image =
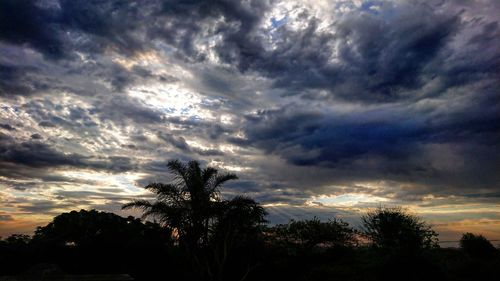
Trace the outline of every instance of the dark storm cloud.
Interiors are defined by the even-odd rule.
[[[312,156],[309,164],[306,158],[294,160],[293,155],[287,155],[294,163],[307,165],[321,162],[334,163],[368,153],[380,154],[392,158],[411,154],[414,144],[429,143],[473,143],[493,145],[500,140],[500,118],[496,112],[500,105],[499,100],[492,100],[488,97],[484,100],[474,97],[474,101],[469,101],[466,108],[459,111],[449,112],[427,112],[427,114],[417,111],[408,110],[392,107],[339,116],[312,112],[305,112],[298,106],[277,110],[263,111],[247,116],[247,139],[238,141],[250,145],[257,145],[270,152],[282,150],[298,145],[308,151],[321,150],[318,156]],[[239,140],[233,139],[233,143]]]
[[[162,122],[164,113],[149,107],[148,107],[136,99],[131,98],[127,96],[123,95],[121,96],[115,96],[110,98],[103,96],[97,101],[95,103],[90,111],[90,114],[97,114],[102,121],[111,120],[115,122],[124,124],[131,121],[137,124],[148,124]]]
[[[215,140],[224,135],[234,133],[234,128],[218,123],[209,122],[209,121],[191,118],[167,117],[166,116],[165,121],[171,124],[174,124],[182,129],[178,134],[182,133],[182,130],[188,130],[199,134],[209,138]]]
[[[335,29],[318,30],[320,20],[304,11],[301,17],[307,26],[299,31],[288,28],[286,24],[277,29],[277,49],[266,50],[257,25],[264,20],[260,16],[270,7],[266,1],[253,1],[248,6],[234,1],[215,1],[210,3],[203,1],[166,1],[162,3],[151,1],[139,8],[137,3],[86,1],[62,1],[57,7],[41,8],[32,3],[33,9],[43,9],[55,14],[61,29],[76,30],[92,37],[82,41],[105,46],[115,46],[118,51],[125,54],[141,49],[145,44],[130,34],[138,28],[145,29],[150,39],[158,38],[172,46],[176,52],[182,52],[182,57],[203,61],[206,54],[198,52],[194,45],[197,38],[218,35],[223,37],[214,49],[222,60],[237,65],[240,71],[256,71],[275,79],[274,85],[291,93],[300,93],[315,98],[315,94],[308,92],[312,89],[325,89],[335,96],[348,99],[363,100],[389,101],[406,97],[405,92],[423,86],[426,81],[442,74],[443,84],[457,83],[464,80],[453,78],[479,69],[491,73],[496,60],[483,61],[491,67],[474,64],[466,66],[453,64],[467,58],[457,57],[450,63],[449,69],[437,69],[451,53],[447,46],[463,24],[458,14],[437,13],[428,5],[420,4],[384,5],[380,13],[374,14],[356,10],[342,16],[335,24]],[[133,80],[132,75],[120,66],[111,67],[112,72],[106,75],[115,89],[120,91]],[[495,22],[485,23],[482,34],[471,38],[471,44],[488,45],[493,43],[498,32]],[[232,86],[220,79],[205,79],[205,85],[221,92],[231,91]],[[134,72],[144,77],[148,72],[139,68]],[[89,47],[85,51],[94,53],[105,47],[94,49]],[[209,24],[215,24],[215,28],[207,29]],[[141,18],[135,25],[131,25],[134,20]],[[130,19],[123,23],[120,18]],[[6,73],[16,71],[6,69]]]
[[[1,28],[0,39],[16,44],[27,44],[43,53],[46,57],[58,59],[73,55],[72,50],[79,50],[91,53],[101,52],[108,46],[129,54],[141,49],[142,45],[131,34],[135,26],[134,23],[137,18],[140,4],[135,2],[109,1],[37,1],[33,0],[25,1],[8,1],[0,3],[0,24]]]
[[[214,33],[222,36],[222,40],[216,45],[215,50],[223,61],[236,65],[241,72],[256,71],[275,79],[274,86],[288,90],[291,93],[300,93],[313,89],[325,89],[335,95],[348,99],[376,101],[389,101],[401,98],[403,91],[422,87],[426,78],[437,74],[427,72],[426,67],[433,63],[442,62],[445,57],[446,47],[461,26],[459,15],[438,13],[425,5],[405,5],[398,7],[387,5],[381,14],[362,13],[355,11],[340,18],[333,29],[319,30],[320,20],[305,12],[300,15],[306,26],[300,30],[293,30],[284,25],[277,29],[277,49],[267,50],[262,35],[258,35],[257,24],[264,20],[257,15],[266,9],[267,5],[258,1],[249,7],[242,7],[222,1],[215,4],[193,3],[177,7],[171,3],[167,4],[168,20],[173,21],[172,28],[157,33],[168,32],[163,39],[183,51],[183,55],[196,60],[203,60],[203,54],[197,54],[192,44],[196,35],[205,32],[200,26],[209,23],[210,18],[225,18]],[[231,88],[225,83],[214,83],[215,79],[207,79],[208,86],[217,88],[223,92]],[[189,15],[189,20],[184,16],[174,17],[173,12],[180,15]],[[336,57],[333,63],[331,57]]]
[[[160,12],[155,14],[158,18],[154,20],[149,32],[150,38],[160,38],[169,44],[175,46],[177,55],[181,58],[191,61],[202,61],[206,60],[206,54],[197,51],[195,41],[199,37],[206,37],[218,34],[223,36],[224,45],[233,49],[237,49],[239,53],[249,52],[254,53],[253,47],[260,48],[256,42],[248,40],[253,32],[256,25],[260,20],[260,15],[268,9],[268,1],[264,1],[258,0],[245,3],[238,1],[185,1],[173,0],[163,2]],[[207,31],[207,25],[213,25],[208,29],[211,31]],[[232,54],[223,54],[227,57],[234,55]],[[223,46],[217,46],[218,49]],[[239,56],[238,53],[233,56]]]
[[[136,39],[131,33],[137,27],[136,23],[140,12],[146,9],[146,3],[138,2],[108,1],[87,1],[83,0],[79,1],[68,0],[60,1],[60,11],[59,18],[60,24],[69,29],[82,32],[92,37],[88,40],[88,44],[83,44],[83,48],[90,52],[99,52],[110,46],[129,54],[142,49],[143,44]]]
[[[412,10],[408,9],[403,11],[392,19],[384,20],[383,16],[372,17],[367,15],[361,15],[348,18],[340,24],[340,30],[337,36],[341,37],[341,45],[339,49],[341,59],[350,70],[341,74],[342,80],[340,84],[347,83],[353,85],[359,84],[364,85],[364,89],[351,88],[350,91],[362,91],[355,95],[359,98],[390,100],[401,97],[402,91],[419,88],[425,84],[426,76],[436,74],[427,72],[425,68],[435,60],[442,61],[440,56],[460,26],[459,16],[433,13],[431,8],[416,7]],[[353,93],[345,91],[342,95],[347,98],[353,97]],[[425,16],[425,23],[420,19]],[[336,90],[335,83],[332,88]]]
[[[17,110],[21,110],[29,114],[32,120],[38,124],[40,130],[38,133],[32,134],[32,139],[40,140],[45,138],[41,135],[41,131],[46,131],[65,130],[79,135],[83,134],[87,136],[87,137],[100,135],[98,124],[93,119],[93,117],[89,109],[82,108],[77,105],[70,105],[64,106],[48,99],[40,100],[34,99],[17,108]],[[48,136],[47,139],[51,139]]]
[[[500,179],[493,171],[500,163],[500,156],[495,147],[500,139],[500,118],[496,112],[500,107],[498,101],[493,102],[487,98],[488,103],[480,98],[474,97],[474,101],[469,101],[464,109],[450,112],[433,112],[427,108],[425,113],[415,110],[394,107],[341,115],[305,112],[298,106],[270,111],[262,111],[254,115],[247,116],[246,139],[230,139],[233,143],[254,146],[282,157],[295,165],[330,167],[334,169],[360,169],[357,163],[375,158],[378,164],[368,170],[364,169],[357,172],[374,177],[382,177],[400,179],[409,176],[413,181],[431,184],[453,183],[458,186],[481,186],[494,189]],[[448,174],[444,171],[439,171],[425,158],[429,155],[422,155],[427,145],[450,145],[461,148],[456,151],[467,161],[463,169],[456,168],[454,173]],[[472,176],[480,170],[489,171],[480,178]],[[464,174],[454,174],[459,171]]]
[[[284,25],[278,28],[277,49],[267,50],[256,33],[255,24],[259,21],[250,17],[247,23],[234,30],[220,30],[224,38],[216,47],[219,57],[227,62],[237,65],[240,71],[256,71],[274,79],[274,86],[287,90],[289,94],[297,93],[313,98],[319,97],[310,92],[311,89],[321,89],[329,91],[331,95],[349,100],[382,101],[390,101],[416,98],[408,95],[408,91],[418,89],[431,80],[438,78],[442,80],[440,91],[476,78],[480,75],[495,78],[499,61],[499,51],[488,47],[488,52],[482,52],[477,46],[493,46],[499,43],[493,34],[498,34],[495,22],[484,23],[482,34],[470,40],[481,42],[466,51],[452,50],[450,44],[465,24],[457,13],[436,12],[431,6],[423,4],[404,4],[400,6],[385,5],[379,14],[364,13],[357,10],[342,16],[334,25],[333,29],[319,29],[320,20],[305,12],[301,15],[306,25],[302,30],[293,30]],[[229,88],[223,83],[213,85],[223,90]],[[480,55],[474,54],[474,62],[470,52],[479,51]],[[464,60],[471,62],[464,65]],[[437,90],[428,94],[436,94]]]
[[[130,71],[116,63],[105,60],[98,56],[111,51],[127,56],[132,56],[148,47],[136,37],[144,33],[138,31],[142,26],[137,23],[145,22],[141,17],[145,15],[148,3],[140,1],[142,3],[115,1],[5,1],[0,4],[0,40],[3,55],[0,60],[0,94],[7,96],[31,95],[50,92],[70,92],[80,95],[89,96],[108,91],[103,85],[94,82],[101,80],[108,82],[111,86],[109,90],[121,92],[138,78],[146,78],[143,70],[141,73],[139,66]],[[26,51],[30,48],[39,51],[48,61],[42,61],[33,54]],[[172,82],[173,78],[169,76],[157,76],[153,75],[149,78]],[[89,79],[80,79],[85,74]],[[77,78],[70,82],[72,76]]]
[[[168,144],[178,149],[183,153],[191,154],[194,153],[203,156],[223,156],[224,153],[216,149],[207,149],[193,148],[189,146],[185,139],[181,136],[176,136],[172,133],[168,133],[158,132],[158,137],[164,141]]]
[[[138,172],[140,176],[132,180],[141,187],[149,182],[167,180],[166,160],[178,158],[182,160],[200,159],[203,164],[217,163],[241,169],[241,182],[228,185],[228,194],[246,193],[264,203],[299,205],[316,194],[360,193],[417,202],[429,194],[466,197],[470,200],[497,200],[499,184],[500,98],[499,92],[500,34],[498,15],[491,15],[481,5],[498,7],[495,1],[486,4],[470,1],[366,1],[360,6],[346,1],[331,4],[327,12],[298,3],[288,4],[281,20],[271,13],[278,1],[73,1],[69,0],[17,1],[0,2],[0,96],[2,103],[0,129],[0,165],[2,184],[20,190],[52,183],[93,184],[53,173],[67,168],[110,172]],[[110,199],[112,209],[122,198],[103,192],[73,190],[59,196],[71,198],[99,196]],[[169,97],[189,93],[201,100],[200,104],[177,105]],[[51,211],[58,207],[41,202],[23,207],[26,212]],[[384,190],[359,186],[360,181],[386,181]],[[223,114],[229,121],[222,123]],[[293,209],[294,214],[305,210]]]
[[[36,80],[36,76],[39,71],[36,67],[23,66],[9,65],[0,63],[0,94],[5,95],[5,96],[14,94],[17,95],[29,95],[34,93],[38,91],[42,91],[50,88],[48,84],[43,81]]]
[[[190,148],[183,137],[181,136],[175,136],[172,134],[170,134],[159,132],[158,137],[168,143],[184,152],[189,152]]]
[[[44,60],[34,53],[26,49],[22,49],[14,47],[16,45],[0,45],[0,48],[4,49],[5,56],[0,57],[0,93],[4,96],[10,97],[23,96],[35,96],[40,94],[53,93],[69,92],[83,97],[88,96],[93,96],[99,93],[108,93],[112,91],[116,91],[121,92],[142,76],[132,70],[128,70],[116,63],[105,59],[101,61],[97,62],[99,55],[95,58],[91,60],[85,60],[81,58],[56,62]]]
[[[440,55],[447,43],[453,38],[452,36],[459,27],[458,17],[451,15],[438,15],[427,9],[415,7],[415,10],[404,10],[401,15],[388,19],[380,15],[354,14],[341,19],[334,34],[323,34],[317,31],[316,23],[311,20],[309,28],[299,34],[283,32],[290,46],[283,46],[284,50],[277,50],[271,62],[277,61],[283,63],[281,67],[270,73],[276,77],[276,86],[288,88],[291,84],[292,90],[300,92],[309,89],[325,89],[335,96],[350,100],[391,101],[403,98],[405,91],[415,89],[424,85],[426,77],[437,73],[428,73],[425,68],[435,60],[442,61]],[[333,49],[327,47],[329,42],[338,42],[336,54],[332,54]],[[300,48],[291,48],[292,43],[298,41],[307,43]],[[256,67],[269,71],[273,69],[259,63]],[[330,56],[336,57],[336,62],[330,62]],[[426,22],[420,21],[425,14]],[[292,52],[283,52],[288,49],[295,50]]]
[[[56,125],[48,121],[43,121],[38,124],[38,125],[42,127],[56,127]]]
[[[250,32],[258,21],[261,14],[267,7],[267,1],[251,1],[249,5],[244,5],[237,1],[137,1],[124,2],[120,1],[73,1],[69,0],[55,1],[4,1],[0,7],[2,12],[0,16],[2,29],[0,39],[16,44],[28,44],[50,58],[70,57],[75,50],[91,53],[99,53],[111,48],[127,55],[132,55],[136,52],[143,50],[146,46],[139,36],[145,32],[150,39],[159,38],[174,46],[182,53],[185,58],[195,58],[203,60],[203,55],[195,51],[194,38],[198,32],[202,32],[207,21],[224,17],[231,22],[238,22],[241,26],[237,29],[232,29],[224,24],[216,28],[215,33],[227,33],[228,41],[237,43],[242,37],[241,32]]]
[[[36,42],[43,41],[46,26],[29,23],[33,18],[46,21],[53,18],[60,30],[77,31],[87,40],[81,40],[95,46],[68,46],[77,50],[83,48],[86,52],[95,53],[110,46],[127,55],[142,49],[145,44],[131,34],[138,29],[144,29],[150,39],[158,38],[171,46],[184,57],[190,60],[203,61],[206,54],[198,51],[195,46],[197,38],[219,35],[223,37],[214,49],[222,60],[237,65],[240,71],[256,71],[273,78],[276,87],[287,89],[291,93],[301,93],[313,89],[326,89],[336,96],[351,99],[388,101],[401,98],[406,90],[411,90],[423,86],[427,80],[443,72],[448,83],[458,83],[453,77],[477,68],[476,64],[467,67],[451,64],[450,69],[435,69],[450,55],[448,45],[463,24],[456,13],[438,13],[427,3],[419,4],[383,5],[380,13],[375,14],[357,10],[344,15],[335,23],[335,29],[318,30],[320,20],[306,11],[300,16],[307,26],[299,31],[288,28],[286,24],[277,29],[277,49],[267,51],[257,25],[264,20],[260,17],[271,6],[265,1],[252,1],[247,6],[235,1],[170,1],[158,2],[150,1],[142,5],[133,2],[63,1],[53,7],[41,7],[35,3],[23,2],[23,8],[29,13],[36,13],[40,16],[21,18],[17,25],[36,26],[42,31],[33,32]],[[470,39],[471,44],[488,45],[495,41],[498,26],[492,22],[484,24],[483,33]],[[116,68],[111,82],[116,90],[122,90],[130,75],[122,69]],[[214,80],[208,78],[207,85],[225,91],[231,87],[221,83],[210,85]],[[3,38],[12,41],[10,34],[22,34],[7,31]],[[29,39],[28,34],[13,43],[20,43]],[[492,67],[481,67],[482,71],[493,72]],[[207,29],[209,24],[215,24],[215,28]],[[484,62],[493,66],[495,61]],[[12,19],[8,18],[4,20],[10,23]],[[464,57],[457,57],[458,62]]]
[[[31,167],[32,168],[44,168],[44,169],[60,167],[72,167],[86,169],[105,170],[113,172],[122,172],[132,170],[134,166],[130,159],[126,157],[109,156],[104,159],[100,159],[96,157],[90,157],[75,153],[63,153],[51,147],[46,143],[30,141],[22,142],[17,142],[13,139],[9,137],[5,137],[1,139],[0,158],[0,164],[4,167],[9,164]]]
[[[60,31],[55,24],[56,22],[56,16],[52,9],[45,9],[37,5],[37,1],[25,1],[8,0],[0,2],[0,35],[0,39],[8,41],[17,44],[28,44],[32,47],[41,51],[49,57],[60,57],[63,53],[62,42],[58,35]]]

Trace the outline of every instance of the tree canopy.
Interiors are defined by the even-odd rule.
[[[326,222],[321,222],[316,216],[313,219],[300,221],[292,220],[287,224],[281,224],[272,228],[272,231],[277,243],[281,243],[284,246],[291,249],[296,249],[300,251],[309,251],[318,246],[327,247],[346,247],[355,245],[357,241],[356,236],[356,231],[350,227],[347,223],[339,219],[333,219]]]
[[[115,244],[118,248],[133,243],[137,243],[145,241],[162,241],[167,244],[170,240],[170,235],[158,225],[150,222],[142,223],[141,220],[131,217],[124,218],[115,214],[93,210],[81,210],[61,214],[55,217],[50,223],[45,226],[37,228],[33,237],[33,243],[53,246],[57,246],[106,247],[111,247]]]
[[[460,242],[460,248],[467,254],[471,257],[476,258],[489,258],[493,256],[497,251],[490,241],[485,238],[484,236],[471,233],[466,233],[461,237]]]
[[[412,252],[437,247],[438,245],[437,233],[433,230],[431,226],[426,223],[418,217],[409,213],[403,209],[398,207],[394,208],[385,208],[381,207],[368,213],[362,217],[362,232],[370,241],[375,247],[392,251],[407,252]]]

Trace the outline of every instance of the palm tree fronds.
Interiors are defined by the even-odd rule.
[[[210,167],[208,167],[204,169],[202,173],[202,177],[204,184],[208,184],[211,180],[213,178],[217,176],[218,172],[218,170],[214,168]]]
[[[135,200],[133,201],[122,205],[122,210],[134,208],[144,209],[143,210],[148,208],[152,205],[149,201],[145,200]]]
[[[174,176],[177,180],[181,180],[185,182],[189,181],[188,180],[188,173],[186,165],[184,164],[178,160],[172,160],[167,163],[167,166],[169,170]]]
[[[239,178],[234,174],[230,173],[226,174],[218,175],[214,178],[213,189],[217,189],[219,187],[224,183],[230,180],[235,180]]]

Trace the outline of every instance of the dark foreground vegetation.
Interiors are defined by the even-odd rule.
[[[210,167],[203,169],[194,161],[184,164],[173,160],[168,166],[175,179],[169,184],[151,184],[145,187],[156,194],[157,200],[153,202],[140,200],[125,204],[123,208],[140,208],[144,213],[143,219],[121,217],[111,213],[84,210],[61,214],[46,226],[37,228],[33,236],[13,235],[0,241],[0,275],[37,276],[44,280],[61,273],[76,274],[101,274],[126,273],[138,280],[497,280],[500,272],[500,251],[482,236],[469,233],[464,234],[457,249],[439,248],[437,235],[427,223],[399,208],[380,208],[362,216],[362,228],[357,230],[335,217],[325,223],[316,219],[289,222],[283,225],[269,226],[265,219],[266,211],[251,198],[237,197],[227,200],[221,198],[219,189],[223,183],[237,178],[232,174],[222,174]]]

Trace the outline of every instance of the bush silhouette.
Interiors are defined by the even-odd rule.
[[[460,247],[465,253],[471,257],[476,258],[489,258],[493,256],[498,250],[491,244],[491,242],[481,235],[476,235],[472,233],[465,233],[460,240]]]

